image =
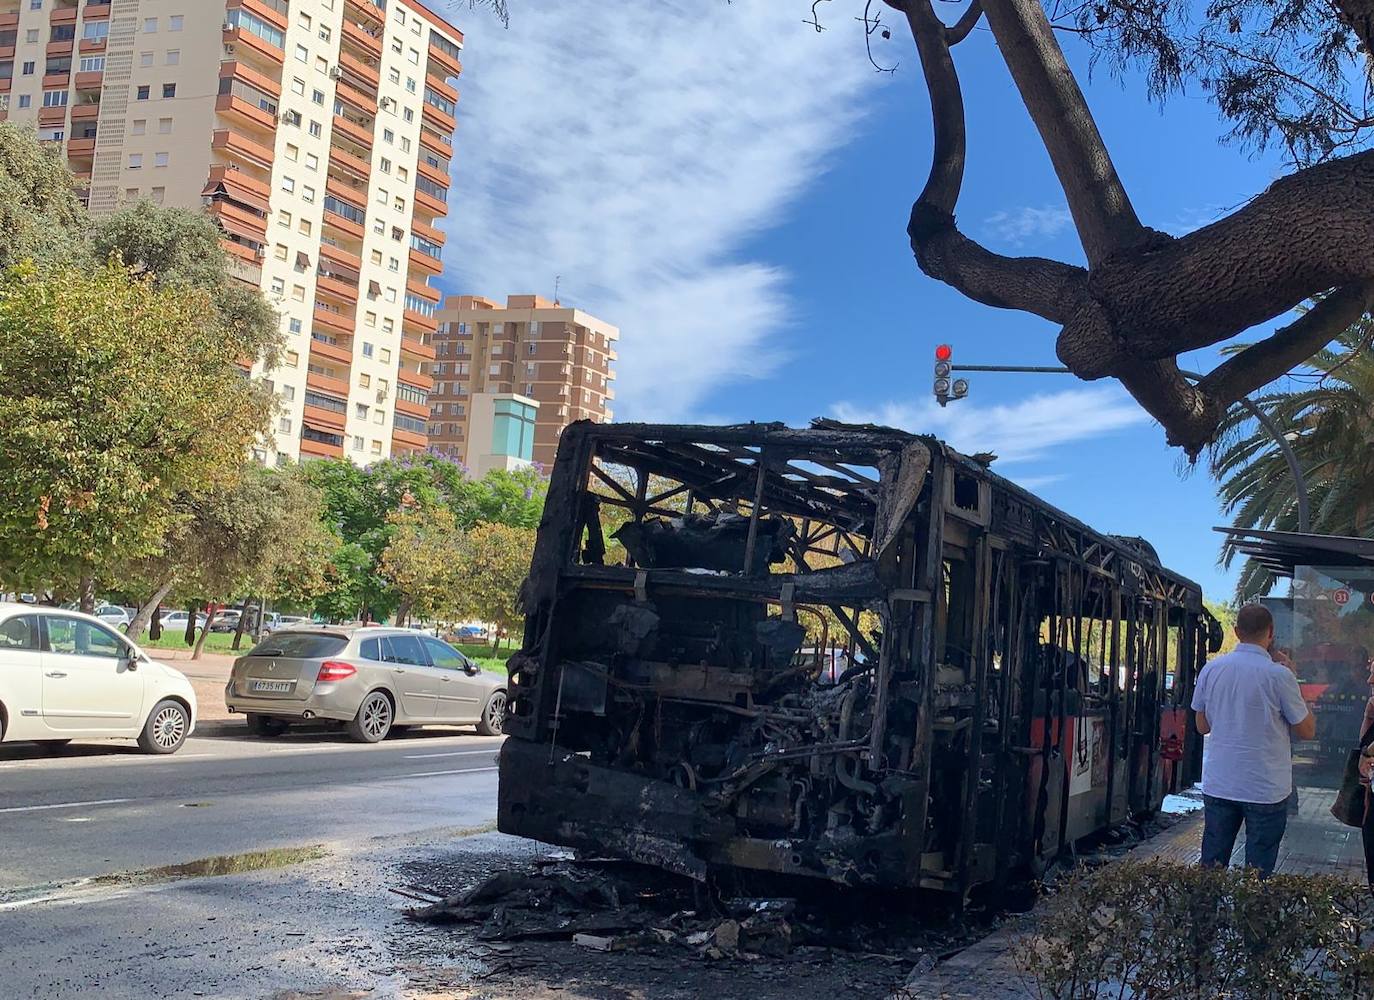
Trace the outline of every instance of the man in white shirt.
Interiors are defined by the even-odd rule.
[[[1230,653],[1211,660],[1200,673],[1192,702],[1198,732],[1205,736],[1202,784],[1205,808],[1201,863],[1205,866],[1227,867],[1242,823],[1246,830],[1246,865],[1258,869],[1265,877],[1273,872],[1287,820],[1287,801],[1293,790],[1291,753],[1292,739],[1309,740],[1315,737],[1316,723],[1303,698],[1291,663],[1283,654],[1271,654],[1275,628],[1270,612],[1263,605],[1251,604],[1240,608],[1234,630],[1241,643]]]

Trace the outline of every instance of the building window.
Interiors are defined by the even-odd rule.
[[[40,29],[35,28],[26,30],[26,42],[30,44],[39,42],[40,36]]]
[[[303,200],[308,203],[314,203],[316,195],[316,192],[314,188],[309,186],[303,186],[302,191]]]
[[[156,204],[163,204],[165,197],[165,187],[153,187],[151,190],[151,200]]]
[[[355,417],[362,420],[366,420],[369,414],[369,407],[367,404],[359,403],[355,403]]]
[[[135,153],[133,154],[129,154],[128,161],[128,169],[140,169],[142,166],[143,155],[139,153]]]
[[[295,397],[295,387],[288,385],[284,385],[281,387],[280,396],[285,401],[293,401]]]
[[[280,49],[284,48],[284,33],[280,30],[241,8],[234,8],[227,13],[225,20],[230,26],[246,30],[257,35],[274,47]],[[304,48],[298,47],[299,52]]]
[[[352,450],[357,451],[362,451],[364,447],[364,438],[355,435],[352,439]]]
[[[412,108],[406,107],[403,113],[404,120],[408,123],[412,123],[414,120],[414,112]]]
[[[108,38],[109,24],[108,20],[100,20],[87,22],[83,26],[83,39],[90,41],[99,41]]]
[[[292,161],[297,161],[299,153],[299,147],[294,144],[287,143],[285,147],[286,158]]]
[[[384,129],[383,136],[384,141],[389,144],[394,144],[394,132],[390,129]]]
[[[294,368],[298,366],[299,362],[299,354],[295,351],[289,351],[285,353],[285,366]]]
[[[282,121],[286,124],[296,127],[300,126],[302,120],[302,116],[298,111],[292,110],[287,110],[282,115]]]
[[[140,66],[145,67],[150,67],[153,65],[154,55],[153,51],[147,51],[140,53]]]
[[[289,177],[283,177],[280,183],[281,190],[282,190],[288,193],[294,192],[295,186],[294,178]]]
[[[45,91],[43,97],[43,106],[48,108],[55,107],[67,107],[69,95],[67,91],[63,90],[61,91]]]
[[[289,332],[292,334],[300,334],[302,331],[302,323],[300,319],[296,318],[289,319]]]
[[[319,163],[319,159],[317,155],[312,153],[306,154],[305,162],[306,168],[313,171],[318,169]]]
[[[307,48],[304,45],[296,44],[294,53],[296,60],[304,63],[308,63],[309,57]]]
[[[175,98],[177,85],[175,83],[164,83],[162,87],[162,97],[165,99]]]
[[[167,50],[165,60],[165,65],[179,65],[179,50]]]
[[[371,377],[367,374],[360,374],[358,381],[360,387],[365,389],[370,387]]]
[[[279,277],[271,279],[270,289],[272,294],[280,296],[280,295],[284,294],[284,280]]]
[[[278,431],[281,433],[290,433],[292,429],[292,420],[288,417],[280,417],[278,423]]]
[[[145,18],[143,25],[143,33],[157,33],[158,20],[155,16],[151,18]]]
[[[172,124],[173,120],[170,118],[159,118],[159,134],[170,134],[172,131]]]
[[[314,89],[311,96],[313,103],[320,105],[324,105],[325,96],[324,92],[318,89]]]
[[[105,56],[102,55],[98,56],[91,56],[81,57],[79,62],[78,71],[83,73],[94,72],[103,72],[105,64]]]
[[[22,75],[33,75],[35,71],[35,61],[25,61],[22,65]]]
[[[298,95],[304,96],[305,90],[305,84],[304,80],[298,78],[294,78],[291,86],[291,90]]]
[[[168,31],[173,32],[178,32],[182,30],[183,22],[183,15],[170,15],[168,22]]]
[[[26,109],[30,107],[32,98],[31,95],[19,95],[18,107],[21,109]]]
[[[374,439],[371,442],[370,450],[373,455],[382,455],[382,442]]]
[[[322,136],[322,127],[320,122],[312,120],[309,126],[309,132],[312,137],[318,138]]]
[[[155,152],[155,158],[154,163],[155,167],[164,167],[168,166],[169,160],[169,152]]]
[[[362,346],[362,355],[366,358],[372,358],[374,355],[374,344],[365,341]]]

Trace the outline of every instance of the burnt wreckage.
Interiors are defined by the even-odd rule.
[[[524,598],[525,645],[510,661],[510,702],[500,763],[499,829],[554,844],[614,853],[700,878],[719,866],[893,887],[919,887],[959,893],[1036,869],[1081,837],[1158,808],[1165,793],[1196,780],[1202,746],[1185,713],[1196,674],[1221,635],[1195,584],[1163,568],[1146,542],[1098,533],[934,439],[889,429],[818,421],[808,430],[767,424],[720,427],[573,424],[562,435]]]

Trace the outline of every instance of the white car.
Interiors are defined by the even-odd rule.
[[[0,742],[34,742],[55,748],[76,739],[133,738],[149,754],[175,753],[194,729],[197,709],[194,690],[183,673],[151,659],[130,640],[95,617],[64,609],[5,603],[0,605]]]
[[[160,615],[159,622],[162,629],[168,631],[184,631],[187,625],[189,615],[185,610],[179,611],[166,612]],[[206,617],[203,613],[196,613],[196,629],[201,629],[205,626]]]
[[[130,623],[131,617],[123,607],[112,605],[102,605],[94,609],[94,615],[106,624],[118,628],[126,628]]]

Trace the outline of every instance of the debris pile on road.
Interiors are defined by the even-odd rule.
[[[894,964],[927,964],[961,949],[973,935],[947,927],[931,927],[931,921],[889,899],[879,906],[869,894],[811,893],[812,897],[734,896],[708,891],[700,884],[633,863],[598,859],[582,861],[558,859],[539,862],[529,871],[499,871],[472,888],[408,912],[412,919],[434,923],[476,925],[472,937],[484,942],[563,941],[596,952],[684,952],[709,961],[732,959],[745,961],[806,959],[831,949]]]

